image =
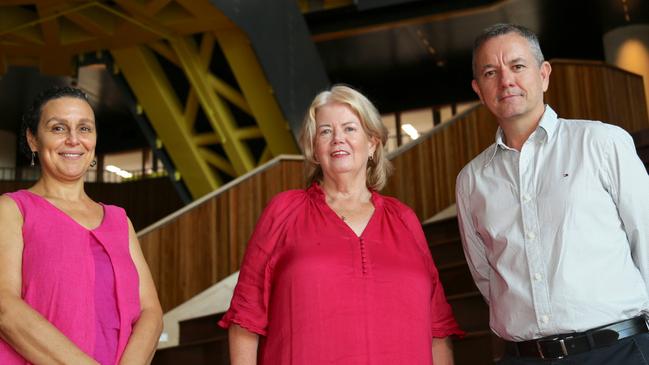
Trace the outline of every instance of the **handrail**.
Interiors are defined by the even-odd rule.
[[[455,115],[445,122],[435,126],[430,130],[421,134],[417,139],[412,140],[407,143],[403,144],[389,153],[388,153],[387,157],[390,161],[395,157],[406,152],[421,143],[422,143],[432,135],[440,132],[454,124],[465,117],[469,114],[473,112],[480,107],[480,103],[477,101],[475,105],[471,106],[462,112]]]
[[[145,235],[153,230],[162,226],[182,215],[186,212],[195,208],[215,197],[222,194],[230,189],[253,176],[257,175],[269,169],[282,161],[302,161],[305,159],[300,155],[279,155],[266,163],[242,175],[222,186],[216,190],[203,196],[173,213],[148,226],[137,232],[137,236]]]

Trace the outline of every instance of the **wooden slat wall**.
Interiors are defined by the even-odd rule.
[[[278,159],[264,170],[224,187],[196,206],[156,227],[141,233],[140,239],[159,291],[163,308],[168,310],[185,301],[238,269],[247,241],[257,219],[268,200],[279,191],[304,187],[302,161]],[[393,154],[393,162],[396,169],[383,193],[394,196],[412,207],[421,220],[429,218],[454,203],[455,178],[463,166],[494,141],[497,126],[494,118],[483,106],[479,106],[468,113],[440,126],[411,144],[404,146]],[[598,119],[621,125],[631,131],[649,128],[641,78],[615,68],[601,64],[554,61],[550,86],[545,99],[562,117]]]
[[[420,219],[424,220],[431,217],[455,202],[454,193],[456,176],[464,165],[488,146],[493,143],[497,125],[493,117],[484,106],[480,105],[476,108],[469,110],[466,114],[435,129],[427,135],[420,138],[413,147],[405,146],[404,150],[398,150],[396,155],[392,159],[395,171],[383,192],[396,197],[414,209]]]
[[[644,129],[649,128],[644,87],[640,76],[601,62],[594,62],[567,60],[556,60],[551,62],[553,69],[551,75],[550,85],[545,97],[546,103],[552,106],[559,115],[565,118],[587,119],[598,120],[621,126],[631,133]]]
[[[119,206],[125,209],[136,230],[141,229],[180,209],[183,205],[168,178],[158,178],[133,181],[121,183],[86,183],[85,188],[88,195],[96,201]],[[33,185],[34,181],[0,181],[0,194],[28,188]]]
[[[142,248],[159,291],[160,299],[163,309],[167,311],[182,303],[225,277],[238,270],[247,242],[257,220],[268,201],[277,193],[290,189],[303,188],[305,184],[302,160],[293,159],[276,159],[271,166],[242,180],[238,183],[220,189],[179,216],[171,219],[157,227],[149,229],[139,235]]]

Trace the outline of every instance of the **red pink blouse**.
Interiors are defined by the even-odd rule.
[[[235,323],[260,336],[259,364],[368,364],[432,364],[432,338],[463,334],[456,322],[448,304],[419,221],[412,210],[395,199],[372,192],[372,200],[375,210],[365,230],[358,237],[326,203],[324,194],[319,185],[315,184],[306,190],[292,190],[279,194],[271,200],[259,220],[247,248],[230,308],[219,324],[226,328]]]

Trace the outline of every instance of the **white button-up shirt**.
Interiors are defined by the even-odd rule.
[[[459,174],[457,182],[457,202],[461,233],[466,257],[475,282],[490,306],[490,326],[495,333],[506,340],[520,341],[558,334],[582,331],[649,312],[649,175],[636,153],[632,138],[621,128],[599,122],[560,119],[548,105],[539,125],[523,146],[520,152],[506,146],[499,128],[495,143],[470,162]]]

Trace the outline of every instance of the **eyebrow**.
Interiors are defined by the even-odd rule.
[[[524,63],[526,62],[525,58],[519,57],[516,58],[508,62],[508,65],[510,65],[518,63]],[[491,68],[496,68],[496,66],[492,64],[487,64],[483,66],[482,65],[481,70],[483,70]]]
[[[317,130],[318,128],[327,127],[331,127],[331,123],[325,122],[317,126]],[[342,126],[346,126],[350,124],[360,124],[356,121],[348,121],[343,123],[342,122]]]
[[[68,119],[56,117],[52,117],[44,122],[44,126],[48,126],[53,123],[69,123]],[[96,121],[92,119],[84,118],[79,120],[79,124],[83,124],[86,123],[96,125]]]

